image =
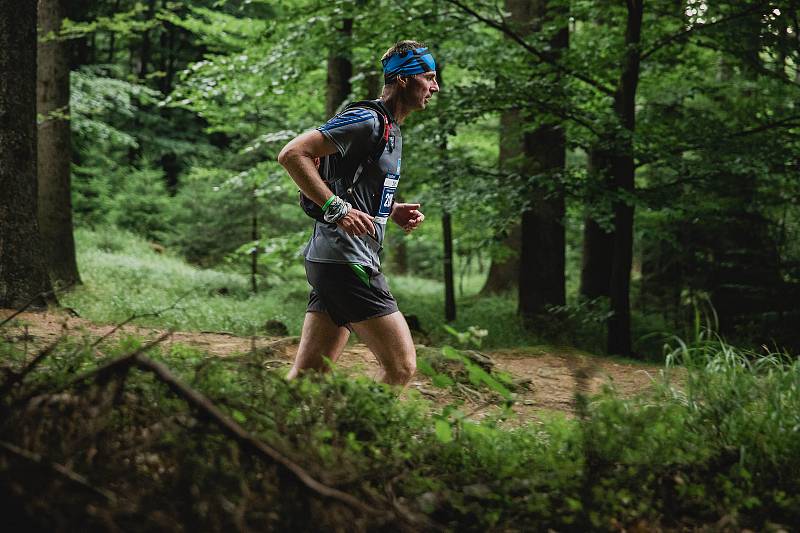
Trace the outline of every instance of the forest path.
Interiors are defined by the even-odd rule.
[[[538,419],[543,412],[560,411],[570,416],[574,414],[576,393],[592,394],[600,392],[605,384],[612,384],[621,396],[630,397],[651,388],[663,367],[650,364],[630,363],[581,353],[570,347],[540,346],[484,352],[494,360],[495,368],[509,373],[515,380],[527,382],[518,388],[513,408],[520,423]],[[289,367],[297,351],[297,337],[242,337],[223,332],[184,332],[176,331],[163,345],[184,344],[219,357],[254,352],[268,358],[271,365]],[[99,325],[62,311],[52,312],[23,312],[0,333],[10,340],[21,342],[26,340],[35,347],[50,343],[65,332],[74,337],[85,335],[95,338],[105,335],[114,329],[115,325]],[[440,406],[460,399],[464,400],[463,410],[472,418],[479,419],[497,409],[497,399],[486,393],[476,393],[472,388],[462,388],[461,393],[434,387],[427,377],[418,372],[409,385]],[[379,369],[376,360],[364,344],[355,342],[346,347],[337,367],[347,375],[373,375]],[[112,335],[117,338],[130,334],[151,340],[167,330],[126,324]],[[12,310],[0,309],[0,321],[11,315]],[[682,371],[674,372],[678,380],[682,380]]]

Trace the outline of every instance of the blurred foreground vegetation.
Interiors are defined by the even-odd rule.
[[[669,365],[651,393],[623,400],[611,389],[596,397],[579,397],[576,418],[550,412],[520,428],[507,425],[503,408],[479,423],[468,419],[459,403],[437,408],[412,391],[400,402],[393,390],[364,378],[345,378],[335,373],[287,382],[269,365],[269,352],[218,358],[179,344],[147,348],[133,337],[93,347],[86,338],[63,338],[51,352],[25,353],[22,344],[8,341],[22,328],[14,322],[3,327],[0,345],[4,373],[0,417],[0,498],[5,522],[14,530],[155,530],[192,531],[349,529],[486,531],[519,530],[598,530],[682,528],[785,530],[800,521],[800,363],[780,353],[748,353],[717,341],[700,339],[691,346],[676,343],[667,356],[670,364],[683,363],[687,373],[677,386],[668,385]],[[322,496],[263,451],[266,446],[318,481],[351,496],[350,500]],[[215,415],[197,403],[197,392],[221,411]],[[231,432],[230,425],[240,429],[247,439]]]

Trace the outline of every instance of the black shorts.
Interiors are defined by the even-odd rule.
[[[305,261],[307,278],[312,287],[307,312],[327,312],[336,325],[340,326],[386,315],[398,311],[397,304],[382,273],[374,271],[368,267],[362,267],[367,275],[360,276],[351,264],[324,263]]]

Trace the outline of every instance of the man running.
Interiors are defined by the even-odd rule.
[[[385,383],[406,386],[416,370],[416,353],[409,329],[380,269],[380,253],[388,218],[410,233],[425,220],[418,204],[393,202],[401,171],[402,138],[399,126],[411,112],[425,108],[430,98],[439,90],[434,59],[426,47],[417,41],[400,41],[385,53],[382,60],[385,83],[381,97],[376,102],[385,112],[389,127],[385,150],[379,157],[365,164],[359,179],[349,190],[340,179],[331,191],[319,175],[319,158],[331,156],[339,169],[354,168],[367,159],[372,150],[380,145],[382,130],[377,111],[369,108],[354,108],[339,114],[317,129],[299,135],[283,148],[278,159],[304,194],[323,209],[325,222],[315,222],[314,231],[304,252],[307,277],[312,287],[296,359],[287,377],[291,379],[307,369],[326,370],[324,356],[335,362],[339,358],[351,331],[356,333],[375,355],[381,366],[378,378]]]

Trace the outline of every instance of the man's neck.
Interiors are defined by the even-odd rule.
[[[381,95],[380,99],[392,114],[396,123],[402,125],[405,119],[413,110],[405,105],[394,91],[388,94],[385,93]]]

